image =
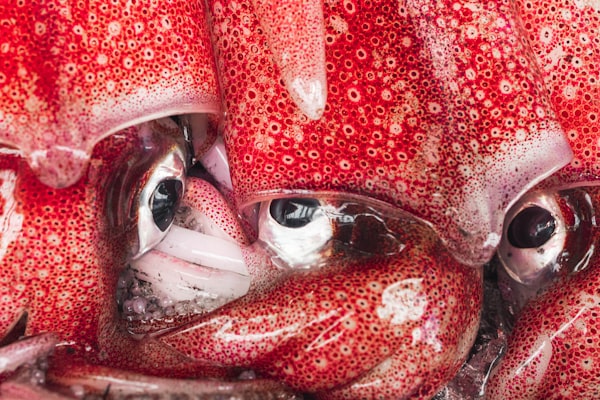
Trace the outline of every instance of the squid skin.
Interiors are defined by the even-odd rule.
[[[217,79],[203,3],[181,1],[168,4],[124,2],[49,2],[38,3],[1,2],[0,7],[0,87],[0,141],[3,145],[0,154],[0,198],[2,229],[0,236],[0,337],[23,334],[29,336],[51,332],[57,335],[61,345],[53,357],[104,365],[168,376],[194,375],[229,376],[223,369],[198,365],[155,342],[140,342],[133,339],[122,325],[116,306],[114,295],[119,273],[125,267],[135,242],[137,213],[132,191],[152,166],[157,137],[169,137],[169,128],[157,134],[157,118],[188,113],[215,114],[219,112]],[[191,122],[191,138],[196,155],[200,156],[216,139],[216,131]],[[157,136],[141,138],[140,131],[154,130]],[[26,321],[23,331],[17,326],[18,320]]]
[[[4,374],[15,370],[19,367],[25,364],[34,364],[40,358],[47,356],[54,348],[58,343],[58,336],[53,333],[48,333],[23,339],[5,346],[0,349],[0,373]]]
[[[65,187],[76,183],[84,174],[95,144],[104,138],[136,123],[173,115],[189,113],[218,113],[217,79],[206,22],[205,8],[202,2],[175,1],[168,5],[155,2],[148,4],[120,1],[108,4],[102,1],[78,2],[47,1],[38,4],[6,2],[0,4],[2,48],[0,78],[3,94],[0,98],[0,143],[18,149],[42,181],[52,187]],[[198,145],[198,152],[205,150]]]
[[[575,187],[586,195],[587,201],[580,203],[590,207],[590,215],[581,222],[590,226],[583,236],[578,236],[581,230],[573,229],[568,235],[567,243],[574,243],[564,249],[573,265],[579,262],[586,266],[579,273],[562,261],[556,268],[561,273],[539,296],[530,301],[518,315],[514,329],[509,339],[507,354],[493,373],[486,395],[491,399],[509,398],[520,399],[554,399],[561,398],[594,399],[600,397],[600,383],[597,375],[599,358],[596,344],[600,338],[597,320],[599,287],[598,232],[595,222],[598,206],[598,128],[597,117],[600,110],[596,80],[597,66],[600,61],[600,48],[596,40],[600,26],[600,11],[596,5],[590,2],[542,1],[521,1],[515,2],[526,35],[531,38],[532,48],[553,108],[574,153],[572,161],[535,189],[552,193]],[[584,214],[583,210],[575,208],[575,212]],[[583,247],[585,251],[578,251],[577,247]]]
[[[478,268],[492,257],[501,236],[504,211],[522,194],[569,162],[573,153],[548,99],[532,45],[525,37],[519,14],[508,1],[482,2],[323,2],[327,103],[318,121],[301,107],[289,85],[291,71],[302,77],[315,66],[281,59],[281,43],[301,42],[306,59],[319,61],[320,47],[315,46],[312,32],[288,30],[304,15],[292,7],[285,24],[267,16],[282,11],[264,1],[241,5],[233,1],[208,1],[208,8],[224,103],[223,131],[231,168],[234,195],[241,209],[260,202],[297,194],[347,193],[381,200],[428,222],[454,260]],[[306,351],[319,336],[286,320],[287,316],[309,327],[329,310],[325,305],[298,300],[302,294],[313,295],[312,281],[340,275],[353,283],[353,293],[344,293],[352,305],[357,291],[369,287],[369,281],[386,270],[387,263],[415,272],[414,278],[447,264],[435,259],[418,266],[409,260],[427,258],[432,247],[420,248],[423,232],[406,236],[407,250],[378,265],[380,260],[364,261],[363,268],[331,262],[323,271],[294,275],[266,293],[257,293],[161,338],[183,353],[203,361],[247,365],[282,380],[293,387],[327,397],[355,397],[375,379],[405,382],[392,377],[405,375],[407,366],[398,361],[405,357],[422,357],[424,353],[391,342],[389,364],[375,355],[346,377],[335,350],[324,347],[322,356],[334,360],[328,374],[302,373],[325,361]],[[386,387],[365,396],[432,396],[449,376],[432,378],[438,371],[432,366],[414,375],[418,387]],[[456,298],[473,320],[480,311],[466,306],[481,288],[480,283]],[[332,337],[344,336],[341,323],[321,321],[315,324]],[[453,344],[443,366],[450,371],[466,354]],[[448,325],[445,335],[471,337],[470,325]],[[273,330],[266,331],[267,314],[272,315]],[[281,349],[274,343],[277,332],[283,335]],[[379,296],[368,306],[374,310],[383,299]],[[410,327],[397,334],[405,338],[411,335]],[[302,368],[285,361],[293,356]],[[336,304],[333,298],[323,297],[326,305]],[[394,281],[401,282],[405,277],[398,271]],[[371,325],[363,323],[360,329],[368,330]],[[451,285],[450,293],[462,292]],[[423,330],[428,320],[420,319]],[[308,10],[318,2],[309,2]]]
[[[600,281],[598,263],[598,255],[594,253],[586,270],[559,280],[541,296],[531,301],[521,312],[508,342],[508,351],[490,379],[487,391],[487,399],[504,399],[508,396],[519,399],[594,399],[600,395],[600,380],[597,373],[599,366],[597,342],[599,335],[598,313],[600,308]],[[596,231],[593,239],[598,238]]]
[[[303,392],[317,393],[328,398],[387,397],[402,396],[431,397],[454,375],[468,354],[478,328],[482,295],[480,270],[462,266],[449,255],[429,228],[406,221],[405,247],[399,255],[391,257],[372,257],[365,260],[333,259],[321,270],[295,274],[266,291],[257,290],[211,314],[164,336],[161,340],[189,356],[202,361],[206,360],[230,366],[247,366]]]
[[[14,328],[16,321],[25,316],[26,325],[16,335],[32,336],[50,332],[57,337],[59,344],[52,358],[59,364],[86,363],[169,377],[209,376],[228,377],[229,373],[218,367],[199,364],[152,340],[138,341],[129,334],[118,312],[114,296],[120,272],[125,267],[130,254],[136,216],[126,213],[117,217],[121,210],[115,204],[109,188],[133,187],[127,179],[139,178],[135,171],[146,173],[149,161],[139,149],[142,144],[153,143],[148,137],[140,138],[140,130],[161,129],[158,121],[127,129],[100,142],[95,148],[91,162],[82,180],[69,188],[54,189],[42,184],[24,159],[11,155],[1,156],[3,225],[9,227],[2,235],[3,267],[0,273],[3,279],[12,284],[3,286],[0,329],[3,338]],[[167,135],[163,132],[154,132],[158,136]],[[122,198],[123,193],[119,193],[116,198]]]
[[[491,258],[499,241],[505,209],[522,193],[569,162],[572,156],[567,140],[550,107],[532,51],[519,24],[519,16],[507,1],[482,2],[458,1],[436,2],[324,2],[323,15],[327,100],[322,117],[316,122],[303,113],[280,80],[284,72],[304,76],[308,68],[304,63],[280,65],[279,43],[302,42],[306,58],[318,62],[319,49],[312,46],[312,32],[287,30],[305,14],[291,12],[283,24],[265,27],[263,12],[271,12],[271,8],[229,1],[208,1],[208,8],[224,103],[223,131],[236,195],[240,208],[283,193],[331,191],[362,195],[388,202],[430,223],[454,256],[463,263],[480,266]]]
[[[27,312],[26,336],[54,331],[62,342],[54,357],[58,364],[82,365],[105,374],[104,367],[172,377],[230,376],[219,364],[247,364],[303,390],[316,391],[321,397],[430,396],[449,379],[466,356],[474,337],[481,304],[480,266],[491,257],[498,243],[504,211],[518,196],[572,161],[541,186],[597,179],[596,45],[597,11],[590,2],[428,1],[390,2],[314,1],[211,1],[205,2],[136,3],[66,2],[0,4],[0,141],[6,146],[0,155],[0,267],[0,336],[6,335]],[[120,322],[113,296],[119,272],[127,262],[130,229],[114,223],[121,202],[110,203],[106,182],[140,154],[129,147],[140,125],[156,118],[185,113],[210,113],[221,121],[232,170],[233,194],[239,208],[295,193],[345,193],[377,199],[414,215],[404,229],[406,250],[391,258],[335,259],[324,269],[282,278],[268,265],[253,265],[253,273],[264,278],[248,297],[160,339],[134,341]],[[367,363],[343,376],[329,371],[319,383],[302,373],[287,374],[297,360],[277,364],[298,354],[301,366],[323,360],[304,350],[324,331],[333,338],[354,339],[319,318],[329,304],[336,313],[367,289],[372,279],[381,286],[357,325],[364,338],[375,326],[381,341],[351,342],[354,349],[367,346]],[[203,348],[198,341],[221,344],[215,329],[224,318],[239,322],[234,329],[243,330],[274,301],[280,326],[286,326],[285,316],[302,314],[307,327],[284,341],[283,347],[257,351],[248,343],[245,353],[225,354],[233,344],[223,342],[221,348]],[[411,304],[409,315],[422,314],[396,328],[392,311],[378,311],[384,298],[384,287],[419,282],[423,304]],[[528,328],[544,316],[555,322],[562,309],[545,296],[548,312],[535,314],[535,306],[526,309],[515,331],[526,330],[523,344],[540,338]],[[595,281],[592,268],[551,292],[568,303]],[[195,151],[199,156],[216,137],[193,129]],[[323,282],[351,282],[345,293],[325,293]],[[325,303],[298,302],[312,287]],[[322,356],[335,358],[334,339],[319,347]],[[434,360],[415,372],[402,360]],[[510,352],[522,361],[532,355],[512,343]],[[513,365],[508,360],[499,367],[498,377]],[[404,376],[408,368],[415,378],[414,388]],[[258,330],[259,348],[264,344],[265,330]],[[237,218],[236,211],[228,209],[228,218]],[[369,393],[381,379],[386,383]]]

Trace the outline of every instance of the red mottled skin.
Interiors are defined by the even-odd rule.
[[[508,351],[490,379],[487,395],[489,399],[597,399],[600,395],[600,377],[598,373],[600,360],[600,351],[597,344],[600,334],[600,271],[597,251],[593,251],[586,269],[578,273],[571,274],[556,281],[544,294],[533,300],[522,310],[510,337]],[[593,195],[595,209],[598,205],[600,192],[597,187],[589,190]],[[593,232],[591,239],[596,244],[599,238],[597,227]]]
[[[457,259],[478,266],[491,257],[499,238],[504,211],[519,194],[569,161],[571,153],[549,104],[529,44],[522,41],[518,18],[508,2],[424,1],[402,3],[335,1],[324,3],[324,16],[327,81],[327,102],[322,118],[315,122],[303,114],[282,85],[277,55],[270,52],[270,42],[286,41],[291,35],[304,44],[308,58],[319,51],[303,40],[310,32],[287,31],[288,25],[263,27],[250,4],[226,1],[209,1],[217,61],[225,102],[225,136],[236,194],[243,206],[285,191],[328,190],[366,195],[386,201],[430,222]],[[299,64],[297,75],[302,75],[308,67]],[[290,14],[290,21],[303,15]]]
[[[477,329],[482,298],[480,270],[465,267],[453,260],[430,229],[404,220],[402,241],[406,246],[398,257],[375,257],[353,260],[344,255],[334,256],[323,269],[293,275],[266,291],[255,291],[238,301],[226,306],[211,317],[198,320],[164,338],[164,342],[197,359],[208,360],[232,366],[250,366],[303,392],[316,392],[327,398],[372,398],[378,395],[393,397],[397,395],[420,397],[431,397],[457,370],[472,345]]]
[[[4,336],[23,314],[27,313],[26,335],[56,331],[63,345],[55,358],[67,357],[165,375],[197,375],[207,370],[152,341],[142,343],[134,341],[119,324],[114,295],[118,275],[126,263],[135,242],[137,212],[134,197],[139,183],[143,186],[161,140],[138,136],[141,130],[154,130],[157,137],[166,137],[173,132],[149,121],[165,116],[182,113],[216,113],[219,109],[217,81],[203,4],[178,1],[166,5],[159,2],[21,2],[1,1],[0,6],[0,84],[0,141],[16,150],[5,151],[1,158],[2,231],[0,245],[2,292],[0,303],[0,335]],[[193,133],[194,147],[200,152],[215,139],[214,131]],[[223,375],[212,366],[207,372]]]
[[[508,352],[492,376],[487,393],[489,399],[596,399],[600,397],[599,361],[598,343],[600,339],[599,313],[600,309],[600,262],[597,251],[599,237],[596,223],[592,218],[582,221],[582,225],[590,224],[590,231],[582,237],[577,238],[578,230],[574,228],[570,239],[578,242],[577,247],[585,247],[579,255],[573,247],[564,250],[575,253],[557,267],[562,273],[541,296],[531,301],[520,313],[509,341]],[[595,2],[559,1],[521,1],[516,2],[527,36],[531,41],[552,104],[574,152],[574,157],[570,164],[542,184],[542,188],[551,193],[565,188],[565,184],[575,183],[582,193],[588,193],[591,217],[598,218],[599,192],[597,185],[599,170],[598,118],[600,111],[598,80],[598,66],[600,62],[600,47],[598,40],[600,29],[600,10]],[[584,271],[572,272],[572,266],[588,257]]]
[[[412,2],[406,3],[324,2],[325,53],[327,76],[327,103],[319,120],[295,106],[293,90],[289,93],[289,65],[281,65],[280,47],[294,37],[304,46],[308,59],[318,59],[320,49],[311,46],[310,32],[290,30],[287,24],[267,23],[263,3],[209,2],[217,57],[227,114],[223,125],[238,203],[246,205],[297,191],[334,191],[371,196],[396,205],[431,223],[456,258],[474,265],[488,259],[496,245],[504,211],[514,198],[571,159],[561,130],[543,89],[542,78],[528,42],[519,40],[523,33],[519,18],[508,2]],[[416,372],[404,360],[414,356],[419,366],[430,353],[392,341],[388,354],[399,352],[389,360],[375,352],[358,366],[350,364],[354,357],[340,358],[335,347],[347,337],[342,325],[306,315],[323,315],[332,310],[338,313],[361,298],[356,291],[369,285],[354,283],[353,290],[341,292],[341,302],[323,281],[341,274],[349,282],[368,279],[381,279],[387,268],[370,259],[361,266],[331,263],[327,269],[293,277],[265,293],[255,293],[173,334],[164,340],[189,355],[226,364],[251,366],[302,390],[317,392],[323,397],[432,396],[454,361],[448,358],[440,371],[430,366]],[[415,264],[411,249],[389,261],[418,276],[426,262]],[[471,291],[462,291],[461,279],[442,282],[466,311]],[[333,350],[306,351],[319,336],[319,329],[338,339],[329,344]],[[375,322],[389,327],[387,319],[370,319],[367,312],[358,324],[357,332],[368,332]],[[455,338],[466,333],[464,324],[445,325],[446,334]],[[383,342],[382,337],[356,334],[362,344]],[[408,326],[397,333],[404,341],[413,333]],[[296,74],[304,74],[314,66],[298,65]],[[299,14],[291,14],[288,19],[294,28]],[[456,357],[459,345],[448,343]],[[433,259],[432,270],[445,263]],[[381,299],[375,299],[369,310],[376,309]],[[309,302],[304,296],[316,296],[319,301]],[[406,245],[419,245],[415,236]],[[272,304],[286,305],[283,312]],[[399,272],[397,283],[407,278]],[[373,383],[382,385],[370,393]],[[264,320],[273,325],[267,331]]]
[[[205,10],[202,2],[171,1],[168,5],[160,1],[141,2],[69,1],[45,1],[37,2],[3,0],[0,4],[1,86],[0,141],[20,150],[43,182],[54,187],[67,186],[76,182],[83,175],[94,145],[103,138],[135,123],[181,113],[216,113],[219,108],[216,93],[216,77],[210,41],[206,31]]]
[[[4,336],[24,313],[28,314],[24,334],[29,336],[51,331],[58,334],[61,344],[55,355],[58,363],[84,359],[88,361],[168,376],[197,375],[201,373],[222,374],[216,368],[200,366],[152,341],[140,342],[133,340],[126,331],[117,313],[114,295],[119,273],[126,263],[135,230],[135,216],[126,212],[116,218],[115,214],[125,211],[116,206],[107,189],[124,182],[124,194],[133,197],[135,188],[128,179],[144,182],[143,176],[151,165],[140,149],[152,143],[152,137],[138,137],[139,129],[134,126],[99,143],[84,178],[74,185],[64,189],[54,189],[42,184],[24,160],[14,156],[2,156],[2,189],[3,225],[7,227],[2,234],[3,266],[0,277],[7,283],[2,286],[0,335]],[[171,136],[156,122],[141,125],[153,127],[155,138]]]
[[[215,1],[202,2],[70,1],[0,1],[0,141],[11,148],[0,156],[0,337],[27,311],[26,336],[55,331],[62,343],[53,359],[57,366],[85,364],[80,381],[116,368],[163,376],[223,376],[228,373],[213,365],[247,366],[296,388],[327,398],[430,397],[452,377],[466,357],[476,332],[481,304],[481,265],[491,257],[499,241],[504,212],[517,197],[571,161],[573,148],[576,156],[555,182],[597,178],[596,108],[597,14],[593,2],[427,1]],[[292,193],[347,193],[379,200],[415,216],[396,228],[406,247],[396,255],[365,258],[333,257],[324,268],[281,276],[268,265],[251,267],[255,281],[248,296],[159,339],[133,340],[119,322],[113,294],[135,233],[135,217],[119,219],[124,203],[112,190],[128,188],[120,179],[138,172],[141,182],[151,162],[140,148],[139,131],[155,118],[184,113],[218,113],[220,109],[216,70],[221,88],[223,133],[230,157],[234,195],[240,207]],[[596,268],[591,268],[558,286],[521,314],[507,359],[496,376],[513,377],[514,364],[532,355],[520,348],[546,337],[532,329],[541,317],[561,327],[566,312],[588,319],[595,311],[560,308],[571,304],[589,288],[584,304],[595,304]],[[570,337],[583,351],[569,354],[594,356],[585,335]],[[544,393],[556,391],[562,375],[554,372]],[[568,373],[576,377],[589,363],[577,360]],[[226,215],[217,224],[237,218],[229,208]],[[57,368],[56,381],[72,379]],[[552,358],[552,371],[562,371],[559,360]],[[521,386],[496,377],[513,389]],[[510,396],[498,385],[497,396]],[[221,208],[222,199],[209,203]]]

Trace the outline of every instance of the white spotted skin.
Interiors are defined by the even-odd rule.
[[[94,145],[103,138],[124,128],[145,121],[176,114],[189,113],[219,113],[219,102],[212,50],[206,25],[204,8],[200,2],[175,1],[167,5],[160,2],[118,4],[106,4],[103,0],[65,5],[57,0],[21,6],[11,2],[0,5],[0,44],[2,59],[11,61],[1,66],[0,83],[3,92],[0,98],[0,143],[19,149],[44,183],[54,187],[62,187],[72,185],[85,173]]]
[[[593,246],[583,252],[589,257],[582,272],[573,271],[567,266],[560,266],[561,276],[541,295],[530,302],[520,313],[509,341],[508,353],[493,373],[486,396],[491,399],[509,398],[520,399],[594,399],[600,397],[600,381],[597,373],[600,360],[596,344],[600,338],[598,328],[598,317],[600,280],[598,275],[599,261],[597,256],[598,236],[595,228],[581,239],[572,233],[568,236],[565,251],[576,252],[569,243],[589,243]],[[600,27],[600,14],[594,2],[578,1],[537,1],[521,0],[515,3],[521,19],[524,33],[528,38],[554,113],[566,135],[574,155],[570,163],[538,186],[549,191],[575,184],[588,194],[589,203],[596,211],[598,204],[597,184],[599,173],[597,157],[599,147],[597,121],[600,110],[597,81],[598,45],[593,38],[597,38]],[[580,259],[572,259],[575,265]]]
[[[600,329],[598,315],[600,311],[600,279],[597,255],[591,260],[591,267],[578,274],[562,278],[541,296],[531,301],[521,313],[509,340],[507,353],[491,377],[486,394],[489,399],[563,399],[567,398],[594,399],[600,395],[600,380],[598,373],[600,356],[597,345]]]
[[[3,231],[0,241],[0,336],[7,332],[26,309],[30,318],[25,334],[53,331],[67,344],[56,356],[57,364],[77,360],[156,375],[225,377],[228,371],[201,364],[205,361],[251,366],[292,386],[328,398],[431,396],[451,378],[468,352],[476,330],[481,301],[480,266],[495,252],[505,210],[523,193],[553,173],[541,186],[598,179],[598,127],[598,8],[593,0],[360,2],[356,1],[212,1],[205,2],[64,1],[26,2],[21,0],[0,5],[0,142],[21,154],[0,156]],[[236,320],[244,337],[255,328],[259,344],[242,341],[239,349],[210,332],[211,326],[188,326],[201,335],[165,338],[179,353],[154,340],[134,342],[116,321],[112,290],[127,253],[122,235],[107,235],[104,179],[116,169],[120,139],[135,136],[135,125],[163,116],[191,112],[216,114],[229,154],[236,208],[288,192],[329,191],[372,197],[409,212],[434,228],[407,236],[410,258],[379,259],[360,264],[331,262],[330,269],[287,280],[277,271],[255,265],[267,261],[259,250],[247,249],[257,277],[252,295],[206,319],[222,331]],[[503,385],[491,384],[490,397],[598,397],[597,352],[587,339],[596,337],[597,277],[593,267],[532,303],[521,316],[503,366],[495,374]],[[233,207],[206,188],[196,187],[219,225],[246,245]],[[379,293],[406,279],[420,280],[407,291],[363,300],[361,289]],[[277,342],[264,333],[270,324],[290,335]],[[360,378],[354,364],[353,350],[367,353]],[[357,317],[334,319],[350,303]],[[508,380],[518,368],[528,379],[524,383]],[[530,372],[521,366],[533,354],[539,356]],[[575,372],[565,385],[561,379],[567,366]],[[567,343],[583,348],[580,352],[565,351]],[[375,382],[383,382],[374,392],[364,391]],[[336,321],[335,329],[326,330],[328,318]],[[447,283],[452,294],[435,290]],[[548,320],[550,328],[531,330]],[[204,357],[202,363],[182,354]],[[440,274],[427,276],[429,266]],[[418,246],[431,238],[435,245]],[[294,330],[309,320],[306,330]]]
[[[397,255],[354,260],[343,254],[332,255],[326,267],[283,277],[269,287],[254,286],[247,296],[161,337],[161,341],[190,357],[232,367],[239,366],[250,368],[302,392],[310,392],[327,399],[348,398],[402,397],[411,394],[426,398],[434,395],[456,372],[468,354],[478,328],[482,294],[480,270],[463,266],[451,258],[430,229],[420,224],[410,224],[407,228],[399,227],[407,247]]]
[[[261,29],[260,9],[238,8],[236,2],[216,1],[208,4],[214,23],[212,27],[225,102],[224,138],[230,158],[233,186],[239,205],[249,205],[282,191],[328,190],[364,195],[389,202],[431,223],[453,254],[464,263],[478,266],[492,257],[496,245],[488,243],[491,234],[500,235],[504,212],[517,197],[571,160],[571,151],[546,97],[531,51],[521,40],[516,17],[508,2],[391,2],[374,4],[350,1],[324,3],[325,47],[328,94],[323,115],[316,121],[305,116],[280,84],[280,74],[286,67],[277,64],[279,56],[267,46],[273,36],[292,35],[283,27],[273,26],[268,30]],[[294,38],[308,46],[312,43],[300,31]],[[303,15],[290,13],[289,21]],[[308,47],[306,54],[318,51]]]

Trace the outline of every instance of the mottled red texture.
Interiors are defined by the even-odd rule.
[[[315,271],[294,274],[266,290],[255,291],[208,316],[192,323],[174,333],[167,334],[162,340],[191,357],[230,366],[251,367],[296,389],[307,392],[317,392],[330,398],[371,398],[380,394],[388,396],[431,396],[453,376],[468,354],[477,330],[482,297],[480,270],[472,268],[466,268],[453,260],[429,228],[407,221],[400,234],[406,246],[399,255],[392,257],[373,257],[363,260],[334,255],[327,266]]]
[[[206,27],[206,14],[202,2],[182,1],[171,2],[151,1],[109,2],[101,1],[71,2],[53,1],[21,1],[0,3],[0,142],[18,148],[44,182],[54,187],[72,185],[83,175],[94,145],[102,138],[132,124],[165,116],[189,112],[217,112],[219,108],[212,50]]]
[[[549,183],[554,185],[587,180],[597,180],[600,175],[600,165],[598,161],[600,154],[598,117],[600,119],[600,77],[597,72],[600,61],[600,7],[596,2],[586,1],[554,0],[536,0],[532,1],[518,0],[515,5],[524,29],[524,37],[528,39],[532,50],[553,110],[567,137],[574,153],[571,163],[549,179]]]
[[[516,196],[569,161],[570,151],[548,102],[539,71],[509,1],[481,2],[454,1],[432,2],[324,2],[327,103],[321,120],[309,120],[292,101],[281,81],[281,70],[268,46],[278,38],[292,36],[304,44],[304,32],[289,31],[287,24],[266,27],[260,24],[251,5],[230,1],[209,1],[217,59],[225,101],[225,136],[236,194],[243,205],[285,190],[329,190],[367,195],[392,203],[430,222],[457,258],[471,264],[480,264],[491,257],[499,238],[504,210]],[[289,14],[288,19],[302,18],[301,14]],[[306,51],[309,57],[315,50],[309,47]]]
[[[590,226],[590,231],[583,237],[569,238],[587,251],[577,254],[574,248],[564,249],[573,255],[566,258],[572,266],[559,265],[560,276],[544,294],[530,302],[520,314],[509,342],[509,350],[490,382],[488,397],[492,399],[597,399],[600,395],[598,343],[600,339],[598,316],[600,308],[600,291],[599,262],[597,253],[598,237],[596,223],[588,218],[573,224]],[[577,190],[587,193],[592,218],[597,218],[598,188],[593,181],[598,181],[600,148],[598,141],[598,120],[600,109],[598,84],[600,9],[596,3],[584,1],[521,1],[515,2],[527,37],[530,41],[554,111],[570,142],[574,155],[572,162],[541,185],[551,191],[558,190],[572,182],[584,185]],[[571,267],[579,262],[587,267],[581,272],[571,272]]]
[[[0,3],[0,142],[21,151],[23,158],[5,153],[0,158],[0,336],[5,334],[25,310],[29,313],[26,334],[55,331],[65,343],[55,357],[56,365],[92,363],[168,376],[224,375],[221,370],[203,365],[217,362],[233,366],[250,366],[291,386],[330,398],[431,396],[452,376],[466,355],[475,333],[481,302],[480,272],[456,261],[479,265],[490,258],[497,245],[504,211],[516,197],[571,160],[570,143],[576,158],[547,185],[598,178],[598,9],[592,1],[317,1],[208,1],[208,11],[202,2],[22,1]],[[433,229],[409,223],[403,228],[406,249],[393,257],[362,260],[337,257],[325,268],[284,278],[265,267],[251,265],[251,272],[282,280],[254,282],[250,295],[163,340],[200,363],[153,340],[133,341],[119,323],[113,297],[118,273],[125,263],[135,220],[112,226],[120,205],[109,201],[106,184],[142,152],[131,151],[137,123],[172,114],[219,112],[215,58],[226,112],[222,126],[230,157],[236,199],[241,207],[292,192],[339,192],[377,198],[432,224]],[[491,393],[501,398],[536,397],[597,397],[596,358],[598,291],[597,267],[561,281],[524,310],[516,327],[507,358],[494,377]],[[193,186],[204,203],[212,204],[216,224],[231,223],[237,217],[209,187]],[[533,356],[524,381],[514,373]],[[249,260],[266,261],[246,248]],[[236,223],[235,238],[244,237]],[[90,375],[106,370],[91,367]],[[212,22],[210,39],[207,14]]]
[[[212,222],[212,226],[220,228],[231,240],[244,245],[248,245],[248,240],[237,214],[232,212],[232,206],[227,202],[223,196],[213,185],[206,181],[199,179],[188,179],[186,183],[186,191],[181,204],[203,213]]]

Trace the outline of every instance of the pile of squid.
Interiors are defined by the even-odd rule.
[[[600,31],[600,4],[590,0],[382,0],[218,0],[4,1],[0,1],[0,399],[230,398],[235,399],[595,399],[600,397],[600,265],[596,208],[600,206]]]

